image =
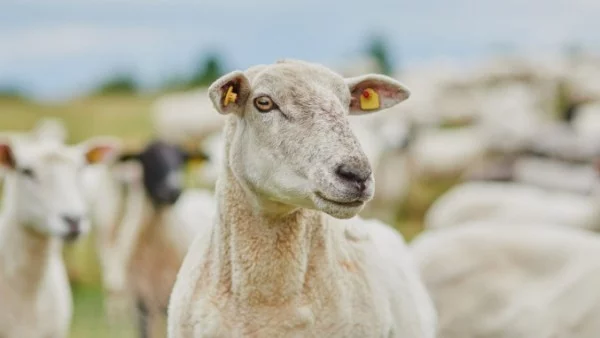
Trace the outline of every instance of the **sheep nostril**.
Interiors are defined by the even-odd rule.
[[[170,195],[169,202],[172,204],[176,203],[181,194],[181,191],[175,190],[176,191],[172,191]]]
[[[336,171],[335,171],[338,177],[345,181],[353,183],[362,191],[366,189],[366,183],[372,173],[368,170],[363,170],[360,168],[354,167],[344,164],[337,166]]]
[[[63,215],[62,218],[64,222],[68,225],[70,231],[79,231],[79,229],[81,221],[81,217],[74,216],[68,215]]]

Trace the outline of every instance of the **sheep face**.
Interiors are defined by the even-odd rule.
[[[379,75],[373,75],[345,79],[325,67],[298,61],[284,61],[271,65],[254,67],[244,72],[233,72],[216,81],[209,89],[209,94],[217,110],[222,113],[234,113],[238,118],[235,134],[230,140],[228,164],[235,175],[266,201],[273,201],[293,207],[302,207],[320,210],[338,218],[350,218],[357,214],[374,193],[374,187],[371,167],[348,123],[348,114],[362,114],[393,106],[408,97],[408,90],[391,78]],[[376,104],[362,105],[361,95],[377,98]]]
[[[86,165],[109,160],[117,149],[115,141],[101,140],[93,140],[74,146],[69,146],[56,142],[42,142],[31,140],[21,140],[17,142],[0,142],[0,162],[8,171],[5,193],[5,210],[9,209],[20,223],[29,227],[41,234],[61,237],[68,240],[76,239],[79,235],[88,231],[89,226],[81,179],[81,169]]]
[[[201,152],[188,152],[180,147],[160,140],[156,140],[148,144],[142,152],[136,153],[125,153],[121,155],[119,161],[124,162],[132,161],[137,168],[130,167],[131,170],[128,176],[130,180],[142,180],[147,195],[155,207],[169,206],[175,204],[180,196],[184,188],[183,170],[186,163],[191,160],[205,160],[209,157]]]

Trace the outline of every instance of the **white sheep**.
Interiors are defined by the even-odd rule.
[[[579,107],[578,111],[572,122],[573,128],[576,134],[583,139],[592,141],[591,144],[594,148],[596,156],[600,155],[600,147],[597,145],[600,143],[600,93],[598,99],[599,101],[586,103]]]
[[[599,182],[599,175],[597,166],[591,163],[583,163],[569,162],[548,158],[529,156],[522,156],[515,161],[513,167],[513,178],[515,182],[523,183],[544,188],[587,195],[595,193]]]
[[[600,253],[600,238],[594,233],[562,226],[555,223],[516,223],[495,221],[468,224],[458,227],[424,232],[410,243],[411,252],[420,269],[422,277],[433,299],[439,314],[439,336],[446,338],[480,337],[499,338],[553,338],[558,337],[581,338],[597,338],[600,331],[600,294],[596,291],[600,278],[600,263],[596,258]]]
[[[393,109],[389,109],[379,114],[372,114],[361,116],[353,116],[349,118],[351,128],[371,164],[376,186],[373,198],[365,207],[362,214],[377,218],[384,221],[394,222],[397,209],[407,195],[411,173],[408,158],[408,149],[412,135],[407,123],[398,112]]]
[[[474,163],[483,158],[488,148],[485,135],[478,127],[461,127],[463,128],[443,129],[429,129],[421,130],[415,137],[409,150],[410,159],[414,167],[413,170],[421,175],[442,176],[448,176],[457,175],[461,173]]]
[[[203,188],[214,189],[220,168],[220,164],[222,160],[221,155],[221,149],[222,149],[224,140],[221,132],[219,131],[207,136],[203,141],[200,148],[208,155],[208,160],[199,168],[198,177],[199,186]]]
[[[214,226],[198,235],[184,261],[171,296],[168,321],[169,337],[230,337],[250,336],[273,337],[435,337],[435,312],[415,270],[407,255],[402,237],[386,225],[354,217],[373,194],[373,180],[369,163],[347,122],[346,114],[360,114],[390,107],[407,98],[409,93],[401,84],[385,76],[371,75],[345,79],[324,67],[304,62],[287,60],[227,74],[211,85],[209,94],[217,110],[223,114],[229,114],[224,133],[225,141],[224,160],[216,188],[217,210]]]
[[[600,229],[600,211],[598,207],[600,203],[600,198],[597,193],[587,195],[551,190],[529,185],[507,182],[477,182],[473,181],[460,184],[452,188],[434,202],[425,215],[425,226],[429,229],[457,226],[472,221],[490,219],[500,219],[508,221],[537,222],[555,222],[573,227],[595,230]]]
[[[204,89],[199,89],[191,91],[166,95],[157,99],[153,106],[153,125],[158,137],[164,140],[181,144],[189,142],[198,142],[203,140],[207,136],[222,129],[224,122],[224,117],[212,114],[212,106]]]
[[[44,118],[39,120],[38,120],[32,129],[27,131],[4,131],[0,132],[0,137],[5,138],[18,139],[16,138],[34,139],[46,142],[65,142],[67,135],[67,131],[62,121],[56,118]],[[0,177],[4,176],[4,168],[0,168]]]
[[[122,315],[130,300],[135,300],[140,311],[140,332],[142,337],[159,337],[161,329],[160,324],[166,311],[169,296],[178,270],[190,244],[199,228],[195,222],[200,219],[210,220],[214,213],[215,203],[211,192],[198,189],[182,190],[184,182],[182,172],[188,161],[197,159],[198,155],[186,152],[174,145],[161,141],[152,141],[141,153],[121,153],[119,165],[96,168],[88,173],[88,190],[93,198],[88,200],[91,204],[98,237],[98,249],[103,272],[104,286],[107,292],[108,315],[112,318]]]
[[[46,337],[67,337],[72,313],[72,303],[69,285],[61,250],[63,240],[73,240],[86,231],[89,227],[82,190],[79,183],[80,178],[79,169],[87,164],[110,159],[119,145],[113,140],[91,140],[75,146],[66,146],[59,142],[40,142],[40,140],[16,137],[11,140],[0,142],[0,163],[6,170],[2,208],[0,219],[0,301],[0,336],[29,338]]]

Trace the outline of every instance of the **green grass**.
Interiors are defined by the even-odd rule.
[[[110,326],[107,319],[104,314],[103,297],[102,291],[99,287],[81,286],[73,286],[74,308],[74,315],[71,330],[70,338],[105,338],[109,337],[122,338],[132,338],[137,336],[135,328],[136,323],[132,319],[117,326]]]
[[[150,110],[153,97],[115,96],[103,96],[101,97],[84,98],[65,103],[46,105],[41,105],[36,103],[9,99],[0,99],[0,130],[27,130],[32,128],[37,120],[44,117],[58,117],[64,121],[69,132],[69,140],[73,142],[79,142],[91,136],[102,135],[112,135],[122,137],[125,141],[136,142],[141,142],[152,135]]]

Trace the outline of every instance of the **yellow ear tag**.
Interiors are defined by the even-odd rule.
[[[224,99],[223,106],[227,106],[230,103],[235,103],[235,102],[237,98],[237,94],[233,92],[233,86],[230,86],[228,89]]]
[[[374,90],[370,88],[366,88],[362,93],[360,97],[360,108],[363,110],[375,110],[380,108],[380,104],[379,97],[378,93]]]
[[[99,147],[91,150],[87,152],[86,157],[87,162],[91,164],[97,163],[103,160],[104,153],[107,149]]]

